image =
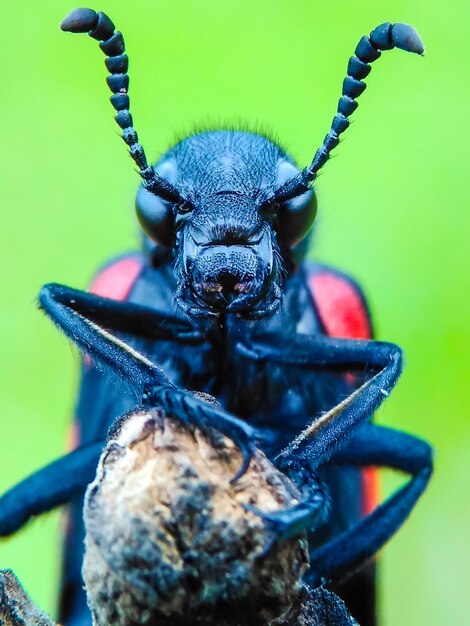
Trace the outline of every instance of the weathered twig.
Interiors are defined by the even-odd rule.
[[[231,482],[240,465],[240,452],[230,440],[214,431],[203,432],[170,419],[157,409],[134,412],[122,418],[102,453],[95,480],[88,488],[85,502],[86,550],[83,571],[89,605],[95,626],[135,626],[144,624],[158,626],[354,626],[343,602],[323,588],[307,590],[300,581],[308,565],[306,536],[302,535],[272,544],[273,534],[259,516],[244,507],[250,505],[264,512],[273,512],[298,503],[299,494],[293,484],[269,462],[262,452],[256,452],[245,475],[239,481]],[[12,573],[7,570],[0,573],[0,624],[7,626],[55,626],[53,621],[34,605]]]
[[[17,578],[11,570],[0,570],[0,626],[56,626],[55,622],[40,609],[36,606],[28,595],[24,590]]]

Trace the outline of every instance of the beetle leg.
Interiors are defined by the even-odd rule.
[[[135,392],[140,395],[145,387],[154,384],[172,385],[170,381],[161,369],[123,340],[111,333],[109,329],[119,330],[119,316],[110,316],[105,325],[99,315],[101,299],[95,296],[67,288],[59,285],[51,284],[43,287],[39,296],[40,305],[45,312],[60,329],[84,352],[90,355],[94,360],[108,368],[120,378],[124,377],[130,384]],[[90,307],[89,301],[95,301],[96,307]],[[83,297],[87,302],[88,306],[83,307]]]
[[[330,462],[347,465],[387,467],[408,473],[411,477],[410,481],[371,513],[356,523],[350,528],[311,553],[308,582],[315,587],[330,581],[339,582],[366,562],[380,549],[400,527],[409,515],[428,484],[432,471],[432,448],[422,440],[401,432],[367,423],[348,444],[334,455]],[[308,499],[296,506],[279,513],[265,514],[249,508],[262,517],[275,533],[273,540],[263,554],[277,541],[293,536],[306,529],[310,529],[319,518],[324,507],[325,502],[324,498],[319,498],[317,492],[313,492],[310,504]],[[304,463],[304,459],[297,459],[300,464]]]
[[[40,296],[40,304],[48,314],[50,306],[62,305],[72,309],[79,314],[106,328],[110,328],[137,337],[150,340],[171,340],[187,344],[198,344],[206,341],[206,335],[197,327],[187,321],[160,310],[139,304],[114,300],[59,284],[50,284],[43,287]]]
[[[370,378],[329,411],[315,418],[276,458],[279,466],[285,470],[298,462],[299,457],[308,458],[310,462],[317,466],[326,461],[337,449],[348,441],[358,428],[364,425],[389,394],[396,383],[401,372],[402,364],[401,349],[394,344],[382,342],[344,339],[299,334],[294,338],[287,341],[278,335],[265,335],[262,339],[240,340],[236,346],[238,352],[251,360],[275,362],[281,364],[304,367],[308,369],[370,372]]]
[[[237,349],[248,358],[260,361],[264,360],[316,369],[366,370],[371,372],[371,377],[332,409],[316,418],[275,459],[279,467],[286,472],[306,463],[307,459],[315,467],[329,461],[361,465],[382,465],[399,469],[412,475],[412,479],[376,510],[347,531],[314,552],[312,557],[314,584],[319,584],[322,578],[337,578],[356,568],[373,555],[403,523],[427,485],[432,469],[432,450],[426,443],[403,433],[371,425],[368,421],[395,385],[401,372],[401,350],[393,344],[371,341],[361,341],[299,335],[283,345],[282,338],[275,336],[263,341],[255,340],[238,344]]]
[[[324,579],[341,579],[373,556],[399,528],[406,519],[426,487],[432,472],[432,450],[427,443],[410,435],[384,427],[368,424],[340,451],[334,456],[334,462],[348,465],[389,467],[408,473],[411,477],[410,481],[371,513],[355,524],[349,529],[311,553],[311,584],[317,585]]]
[[[48,285],[42,288],[40,296],[40,304],[45,311],[67,336],[94,359],[108,367],[115,376],[125,377],[136,394],[138,401],[143,400],[144,404],[161,408],[172,418],[204,429],[208,427],[214,428],[231,439],[241,450],[243,459],[241,468],[233,480],[238,478],[246,471],[254,449],[254,439],[256,431],[251,426],[222,409],[199,398],[192,392],[178,387],[172,383],[160,367],[116,335],[107,329],[120,330],[121,318],[117,315],[106,317],[106,326],[102,327],[103,319],[100,314],[104,299],[57,285]],[[105,310],[110,303],[104,302]]]
[[[145,403],[162,408],[168,415],[185,423],[203,429],[212,428],[224,434],[236,444],[242,453],[242,462],[239,470],[232,480],[234,482],[240,478],[246,471],[254,452],[257,431],[249,424],[224,410],[218,403],[213,403],[198,397],[195,393],[173,386],[156,386],[151,389],[150,395],[144,398]]]
[[[80,448],[53,462],[26,478],[0,497],[0,536],[6,536],[12,534],[24,525],[31,517],[41,514],[66,503],[76,494],[80,494],[94,478],[98,462],[103,446],[103,442]]]
[[[291,538],[317,526],[325,518],[328,507],[328,495],[319,482],[315,480],[312,474],[308,469],[303,467],[297,470],[294,476],[292,472],[288,475],[295,484],[303,483],[301,488],[302,498],[300,502],[283,510],[272,512],[264,512],[251,505],[244,505],[245,509],[259,516],[265,523],[268,530],[272,532],[272,537],[259,557],[265,556],[276,542]]]

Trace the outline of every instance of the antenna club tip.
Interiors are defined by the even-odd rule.
[[[86,33],[92,30],[96,26],[98,19],[98,15],[94,10],[87,8],[76,8],[64,18],[60,24],[60,28],[62,31],[76,33]]]
[[[395,47],[403,50],[409,52],[424,56],[424,45],[418,33],[411,25],[400,23],[394,23],[391,29],[391,35],[392,41]]]

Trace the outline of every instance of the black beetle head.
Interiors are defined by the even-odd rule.
[[[275,310],[280,300],[280,252],[289,251],[305,237],[312,225],[316,210],[316,201],[311,186],[350,123],[348,119],[358,106],[357,99],[367,87],[363,80],[371,70],[370,64],[380,57],[382,51],[397,48],[421,55],[425,51],[420,37],[410,25],[385,23],[378,26],[368,35],[361,38],[349,63],[337,109],[328,132],[309,165],[300,171],[280,148],[265,138],[254,134],[226,131],[198,134],[187,138],[167,153],[156,167],[149,166],[130,114],[128,63],[123,36],[105,13],[83,8],[72,11],[62,22],[61,29],[76,33],[86,33],[100,42],[109,74],[107,82],[112,92],[111,102],[117,113],[115,118],[122,131],[123,138],[144,182],[137,199],[137,212],[143,228],[155,242],[174,249],[179,280],[176,299],[183,308],[195,315],[216,315],[224,310],[248,317],[261,317]]]
[[[315,195],[312,190],[281,204],[269,202],[275,190],[298,173],[298,169],[281,148],[264,137],[256,134],[233,131],[212,131],[191,136],[179,143],[162,158],[155,168],[159,175],[177,188],[184,199],[178,203],[163,200],[141,186],[136,203],[138,217],[146,233],[157,243],[174,249],[175,267],[179,281],[177,302],[192,315],[207,316],[225,311],[249,318],[261,317],[274,311],[280,302],[283,253],[288,251],[304,238],[312,226],[316,211]]]

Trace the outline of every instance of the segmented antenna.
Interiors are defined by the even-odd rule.
[[[99,46],[106,56],[105,64],[109,72],[107,83],[113,94],[110,99],[113,106],[117,112],[115,119],[122,130],[122,136],[129,149],[130,155],[137,165],[145,186],[151,193],[171,202],[182,202],[183,198],[175,187],[156,173],[153,167],[148,165],[144,150],[139,142],[137,133],[133,127],[128,90],[129,86],[128,65],[128,57],[125,53],[125,45],[122,33],[115,30],[114,24],[106,14],[86,8],[79,8],[72,11],[60,24],[60,28],[64,31],[75,33],[88,33],[93,38],[99,41]]]
[[[271,201],[281,203],[306,192],[315,179],[319,170],[327,161],[332,150],[338,145],[340,136],[349,126],[349,116],[355,111],[358,106],[357,98],[363,93],[367,86],[362,79],[366,78],[371,70],[370,64],[381,56],[381,51],[397,48],[420,55],[424,55],[424,46],[415,29],[409,25],[398,23],[394,24],[384,23],[373,30],[369,36],[363,36],[356,47],[354,56],[350,57],[347,70],[347,75],[343,82],[342,95],[338,104],[337,113],[334,118],[329,132],[326,136],[321,147],[317,151],[310,165],[296,176],[282,185],[275,193]]]

